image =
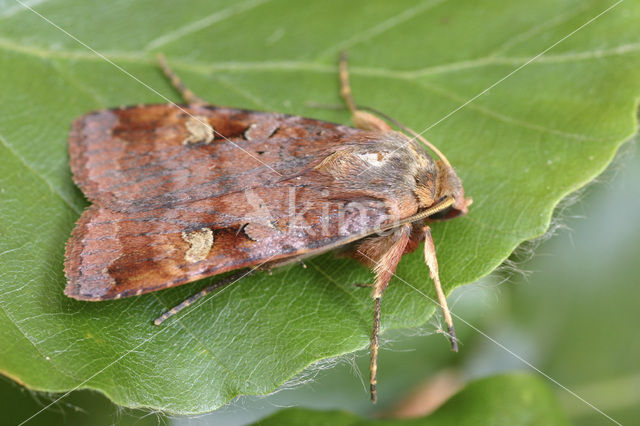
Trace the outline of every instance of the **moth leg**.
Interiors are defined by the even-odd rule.
[[[364,130],[381,131],[385,132],[392,130],[386,122],[372,114],[358,109],[353,99],[351,88],[349,81],[348,61],[347,54],[344,50],[340,55],[339,70],[340,84],[341,86],[340,93],[352,115],[352,119],[356,127]]]
[[[178,91],[185,102],[189,104],[196,105],[204,105],[209,104],[200,98],[196,95],[188,88],[184,84],[175,72],[171,69],[162,53],[157,54],[157,59],[162,70],[165,75],[169,80],[173,87]]]
[[[435,248],[431,234],[430,226],[425,226],[425,234],[424,255],[425,261],[430,271],[430,275],[434,283],[438,299],[448,330],[448,334],[451,344],[452,351],[457,352],[458,348],[452,317],[447,302],[446,297],[443,291],[439,277],[438,263],[436,256]]]
[[[186,299],[182,302],[160,316],[154,320],[154,325],[160,325],[165,321],[205,296],[216,290],[232,283],[253,273],[256,270],[251,270],[247,271],[242,271],[220,279],[202,290]]]
[[[365,240],[357,249],[357,255],[368,264],[372,265],[376,277],[373,286],[374,309],[373,328],[371,336],[370,386],[371,401],[375,403],[377,399],[377,367],[379,348],[379,339],[381,304],[381,298],[393,275],[409,241],[411,232],[411,225],[403,225],[394,231],[392,235]]]

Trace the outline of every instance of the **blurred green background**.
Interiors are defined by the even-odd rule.
[[[555,226],[559,228],[553,237],[537,244],[523,247],[512,257],[517,266],[505,267],[481,282],[459,288],[449,298],[456,314],[607,414],[623,424],[633,424],[640,416],[640,342],[637,325],[640,321],[639,301],[640,251],[640,155],[633,142],[624,146],[617,159],[604,175],[556,212]],[[328,362],[290,386],[269,397],[244,397],[213,414],[186,418],[168,418],[159,414],[116,407],[99,394],[88,391],[75,392],[32,420],[32,425],[69,424],[179,424],[245,424],[285,407],[302,406],[324,409],[338,408],[372,416],[391,411],[416,387],[444,371],[457,373],[463,382],[507,370],[528,370],[527,365],[459,320],[455,321],[462,343],[460,354],[451,354],[444,338],[436,334],[437,319],[419,331],[387,333],[381,356],[381,405],[371,406],[364,383],[368,373],[368,352]],[[30,392],[0,375],[0,399],[6,424],[19,423],[51,401],[55,397]],[[550,383],[572,421],[579,425],[608,424],[606,418],[559,386]]]

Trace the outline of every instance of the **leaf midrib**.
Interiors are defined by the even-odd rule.
[[[215,71],[236,71],[257,72],[280,71],[305,71],[323,73],[336,73],[336,67],[318,62],[310,62],[291,60],[250,62],[246,61],[234,61],[206,63],[182,58],[173,57],[169,59],[173,67],[203,74],[209,74]],[[520,66],[531,60],[532,56],[525,57],[488,56],[426,67],[413,70],[400,70],[385,68],[360,67],[354,66],[350,68],[350,73],[354,75],[391,78],[403,80],[411,80],[426,76],[489,66],[503,65]],[[533,61],[530,65],[563,63],[605,58],[611,56],[619,56],[630,53],[640,52],[640,42],[621,44],[610,48],[571,52],[552,55],[544,55]],[[72,50],[55,49],[19,43],[0,36],[0,48],[7,50],[26,54],[40,58],[51,58],[81,60],[96,62],[101,62],[105,60],[91,52]],[[156,60],[144,51],[121,52],[117,51],[100,52],[106,57],[112,60],[147,65],[156,65]]]

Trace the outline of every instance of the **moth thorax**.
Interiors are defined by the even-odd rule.
[[[436,198],[436,176],[432,173],[422,173],[414,177],[416,181],[416,186],[414,190],[414,193],[417,199],[420,208],[425,208],[431,206],[434,202]]]

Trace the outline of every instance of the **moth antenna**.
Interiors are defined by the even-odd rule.
[[[393,223],[380,229],[380,231],[384,231],[402,225],[409,223],[413,223],[427,218],[450,207],[455,204],[454,198],[450,197],[446,197],[445,199],[437,203],[433,206],[414,215],[399,221]]]
[[[200,98],[191,91],[181,80],[176,73],[172,70],[167,62],[165,57],[162,53],[158,53],[157,58],[159,64],[162,70],[165,75],[169,80],[173,87],[178,91],[185,102],[189,104],[204,105],[208,103]]]
[[[242,271],[221,279],[206,287],[202,290],[186,299],[182,302],[160,316],[154,320],[154,325],[160,325],[168,319],[207,295],[216,290],[232,283],[240,279],[253,273],[256,270],[251,270],[247,271]]]
[[[399,121],[376,109],[371,107],[363,106],[358,105],[358,109],[371,112],[381,117],[387,121],[390,122],[406,132],[411,134],[415,138],[419,140],[430,148],[448,167],[452,167],[450,163],[444,154],[434,145],[427,140],[421,135]]]
[[[349,80],[348,59],[346,51],[342,51],[340,57],[339,66],[340,88],[340,94],[345,102],[352,115],[352,119],[356,127],[361,129],[386,132],[392,130],[388,124],[376,116],[364,111],[358,109],[354,101]]]
[[[351,113],[355,114],[356,110],[356,106],[354,102],[350,85],[349,81],[348,60],[348,56],[346,51],[342,51],[340,55],[339,66],[339,74],[341,86],[340,93],[346,104]]]
[[[457,352],[458,350],[458,346],[453,322],[450,310],[447,303],[446,297],[442,288],[439,277],[438,263],[436,256],[435,248],[431,234],[430,226],[425,226],[424,258],[430,272],[430,275],[434,283],[439,303],[448,329],[448,336],[450,340],[452,351]]]

